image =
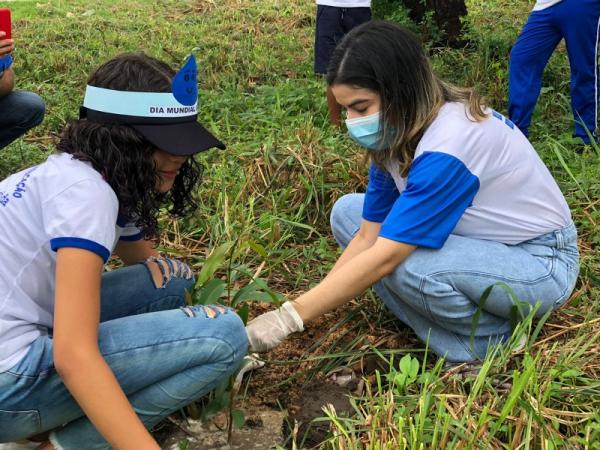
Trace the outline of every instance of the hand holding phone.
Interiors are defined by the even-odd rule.
[[[6,57],[8,55],[14,50],[14,41],[11,37],[11,20],[10,9],[6,8],[0,8],[0,58]]]
[[[14,49],[14,42],[11,38],[11,24],[10,9],[6,8],[0,8],[0,73],[3,74],[11,66],[13,61],[11,53]]]
[[[4,40],[11,39],[11,10],[8,8],[0,8],[0,33],[2,32],[6,33],[2,37],[0,34],[0,39]]]

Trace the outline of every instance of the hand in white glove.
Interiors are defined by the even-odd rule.
[[[265,362],[259,359],[258,354],[254,353],[245,356],[243,360],[242,366],[237,374],[235,378],[233,389],[236,392],[238,392],[241,386],[243,379],[244,375],[249,371],[261,368],[265,365]]]
[[[267,351],[279,345],[291,333],[304,330],[303,326],[303,322],[301,318],[294,308],[291,302],[285,302],[279,309],[268,312],[261,315],[249,322],[246,327],[250,345],[250,350],[256,352],[262,352]]]

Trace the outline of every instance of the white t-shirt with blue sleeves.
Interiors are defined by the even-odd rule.
[[[75,247],[85,249],[98,254],[106,263],[119,239],[134,240],[144,237],[138,229],[124,222],[118,223],[119,204],[115,193],[98,172],[88,164],[74,159],[68,154],[51,155],[46,162],[15,174],[0,182],[0,291],[0,374],[15,365],[26,353],[32,342],[53,326],[56,250],[63,247]]]
[[[469,119],[463,103],[447,103],[440,110],[436,118],[426,131],[418,145],[407,178],[400,177],[397,166],[389,166],[386,171],[371,165],[362,218],[381,224],[380,236],[403,243],[436,249],[441,248],[450,234],[510,244],[517,244],[566,226],[571,223],[571,215],[567,204],[554,179],[527,139],[510,120],[492,110],[488,118],[480,122]]]

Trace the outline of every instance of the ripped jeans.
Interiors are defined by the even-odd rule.
[[[153,427],[168,415],[207,393],[238,368],[247,350],[247,336],[241,319],[232,311],[223,307],[185,306],[185,290],[194,285],[191,273],[186,265],[168,264],[160,288],[156,286],[148,266],[152,261],[104,273],[101,290],[101,322],[99,328],[99,349],[135,410],[147,428]],[[54,368],[52,352],[53,340],[48,334],[37,339],[23,360],[8,371],[0,374],[0,442],[8,442],[22,439],[51,430],[50,438],[56,448],[65,450],[106,449],[111,448],[86,417],[77,403],[68,391]]]

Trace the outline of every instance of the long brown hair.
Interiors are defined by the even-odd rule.
[[[385,167],[389,161],[398,161],[401,176],[406,176],[413,161],[416,148],[425,131],[435,118],[443,105],[448,102],[463,102],[471,120],[479,121],[487,118],[484,101],[473,89],[457,87],[438,78],[433,71],[420,43],[414,34],[401,26],[386,21],[370,21],[352,30],[334,50],[327,75],[327,83],[331,86],[338,84],[343,84],[371,90],[379,94],[381,101],[382,129],[379,130],[385,142],[391,142],[389,149],[369,152],[369,155],[378,166]]]

